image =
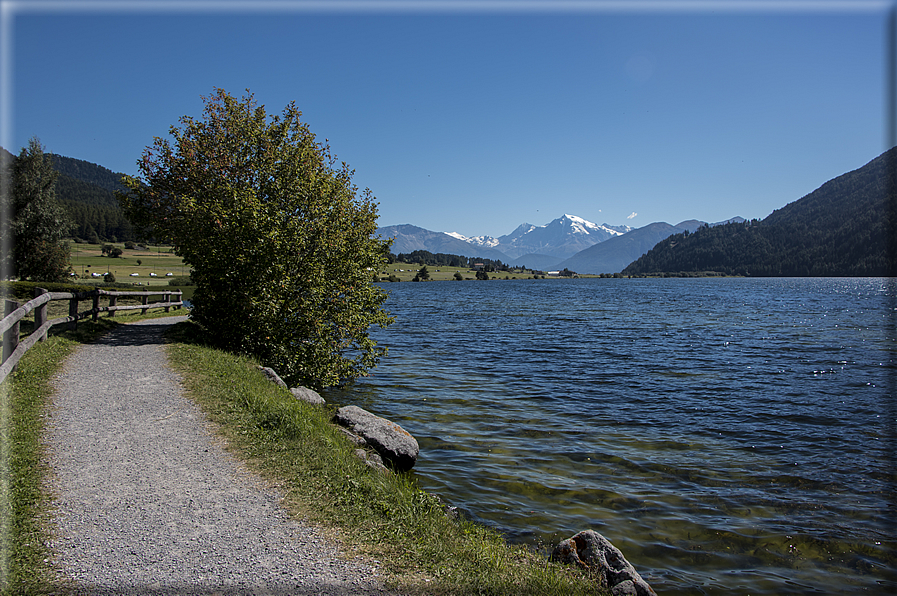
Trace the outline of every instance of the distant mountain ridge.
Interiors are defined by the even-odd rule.
[[[498,237],[489,236],[467,237],[455,232],[445,232],[449,236],[476,246],[491,248],[498,250],[512,259],[517,259],[525,255],[540,255],[562,259],[573,255],[582,250],[616,235],[620,235],[632,228],[618,226],[598,225],[574,215],[565,214],[561,217],[541,226],[528,223],[522,224],[509,234]]]
[[[652,249],[657,243],[674,234],[685,232],[687,228],[680,226],[675,226],[662,222],[656,222],[587,248],[556,265],[557,269],[567,269],[580,273],[615,273],[621,271],[637,258]]]
[[[596,224],[574,215],[566,214],[542,226],[535,226],[531,224],[523,224],[510,234],[498,238],[498,249],[514,258],[527,254],[538,254],[561,258],[567,258],[587,248],[616,236],[622,235],[622,233],[605,225]]]
[[[578,273],[598,274],[618,272],[649,250],[658,242],[671,235],[685,231],[694,231],[707,223],[690,219],[675,226],[659,222],[637,229],[627,226],[598,225],[574,215],[566,214],[542,226],[526,223],[520,225],[511,233],[497,238],[492,236],[467,237],[454,232],[435,232],[407,224],[380,228],[375,232],[382,237],[395,238],[391,251],[395,254],[408,253],[418,250],[492,259],[511,265],[520,265],[539,270],[551,270],[567,268]],[[739,217],[727,221],[745,221]]]
[[[526,223],[522,224],[509,234],[498,237],[489,236],[467,237],[455,232],[435,232],[407,224],[380,228],[376,232],[379,236],[395,238],[391,252],[396,254],[424,250],[474,257],[479,256],[501,261],[508,264],[526,264],[532,267],[530,263],[538,261],[542,266],[549,267],[593,245],[613,237],[621,235],[631,229],[627,226],[598,225],[574,215],[566,214],[542,226]]]
[[[500,251],[484,246],[479,246],[442,232],[436,232],[408,224],[381,227],[377,229],[375,235],[385,239],[390,238],[395,239],[390,250],[393,254],[410,253],[419,250],[424,250],[434,253],[454,254],[469,257],[482,257],[509,263],[509,257]]]

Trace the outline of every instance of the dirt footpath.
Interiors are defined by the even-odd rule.
[[[118,595],[310,595],[385,594],[375,565],[341,559],[335,547],[313,528],[290,519],[277,493],[266,487],[218,445],[202,412],[182,395],[178,376],[168,367],[162,345],[163,330],[184,317],[168,317],[118,327],[94,344],[83,346],[68,360],[55,382],[56,391],[47,433],[55,496],[56,548],[62,578],[73,582],[79,594]]]

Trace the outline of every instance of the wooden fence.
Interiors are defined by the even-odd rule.
[[[38,342],[46,339],[49,329],[55,325],[68,324],[70,329],[75,329],[78,320],[90,317],[96,321],[101,312],[108,312],[111,318],[117,311],[134,310],[139,309],[145,314],[149,309],[162,308],[167,312],[172,308],[178,309],[183,305],[181,291],[157,291],[121,292],[98,289],[87,292],[74,293],[64,292],[50,292],[42,288],[35,288],[35,298],[22,305],[12,300],[5,300],[4,317],[0,323],[0,333],[3,337],[0,370],[0,383],[4,380],[15,368],[24,353]],[[57,300],[69,300],[69,315],[47,321],[47,303]],[[20,342],[19,331],[20,321],[34,310],[34,331]],[[118,306],[118,297],[141,298],[141,304]],[[79,302],[92,300],[92,308],[79,313]],[[149,297],[156,295],[165,296],[164,301],[149,302]],[[106,296],[109,300],[108,306],[100,306],[100,298]]]

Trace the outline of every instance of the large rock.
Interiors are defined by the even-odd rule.
[[[407,471],[413,467],[419,453],[419,446],[415,438],[400,426],[388,420],[384,419],[356,406],[346,406],[339,409],[336,414],[335,420],[338,424],[347,428],[360,437],[397,471]]]
[[[258,366],[259,369],[268,379],[284,389],[288,389],[287,385],[272,368],[268,367]]]
[[[657,596],[649,584],[643,580],[635,569],[612,543],[600,534],[592,530],[588,530],[579,533],[557,545],[551,555],[551,561],[577,565],[599,573],[614,596]]]
[[[321,405],[325,404],[325,400],[315,391],[306,387],[301,386],[289,389],[293,396],[299,400],[315,405]]]

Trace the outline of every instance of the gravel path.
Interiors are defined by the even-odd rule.
[[[321,533],[289,518],[276,491],[266,487],[217,444],[201,411],[181,394],[178,376],[168,368],[161,344],[165,327],[183,318],[171,317],[118,327],[96,343],[83,346],[69,359],[55,382],[56,390],[47,439],[54,478],[56,537],[54,544],[64,577],[73,582],[79,595],[235,595],[385,594],[374,566],[357,561],[344,561]]]

